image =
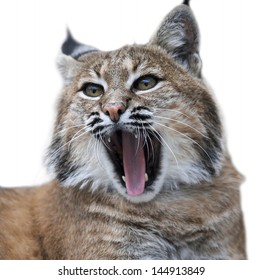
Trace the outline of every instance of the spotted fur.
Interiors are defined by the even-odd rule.
[[[246,259],[244,229],[240,204],[239,189],[242,177],[233,166],[225,144],[222,126],[217,107],[210,91],[202,78],[199,51],[199,31],[188,0],[168,14],[148,44],[125,46],[115,51],[103,52],[95,48],[78,43],[69,32],[58,60],[58,67],[64,79],[64,86],[60,97],[52,142],[49,148],[46,161],[50,172],[55,176],[53,181],[38,188],[15,189],[11,190],[0,188],[0,258],[13,259],[207,259]],[[142,139],[148,175],[143,193],[135,196],[129,194],[121,178],[120,167],[116,160],[122,158],[121,140],[115,140],[126,130],[137,139]],[[156,86],[141,92],[134,87],[139,78],[149,75],[156,77]],[[91,97],[82,90],[87,83],[98,84],[105,90],[100,96]],[[120,109],[111,113],[104,108],[110,105],[122,104]]]

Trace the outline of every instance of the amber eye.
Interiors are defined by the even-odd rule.
[[[159,80],[155,77],[151,75],[147,75],[139,78],[134,82],[133,87],[136,90],[141,91],[145,91],[151,89],[156,86]]]
[[[104,92],[104,88],[100,85],[91,83],[86,83],[88,84],[85,84],[82,88],[83,93],[87,96],[90,97],[95,97],[93,98],[101,96]]]

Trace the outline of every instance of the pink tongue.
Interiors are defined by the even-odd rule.
[[[145,182],[145,159],[143,147],[142,139],[134,137],[136,136],[128,132],[123,132],[122,135],[123,157],[124,170],[125,174],[125,178],[127,193],[132,196],[138,196],[144,192]]]

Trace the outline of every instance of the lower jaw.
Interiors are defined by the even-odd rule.
[[[128,194],[127,190],[124,184],[118,184],[117,190],[119,194],[125,198],[127,200],[133,203],[144,203],[149,202],[159,193],[160,189],[154,183],[156,182],[153,182],[153,184],[146,186],[144,190],[141,194],[137,195],[132,195]]]
[[[145,190],[142,194],[134,196],[128,194],[125,189],[125,192],[123,193],[121,193],[127,200],[133,203],[146,203],[151,201],[157,195],[153,192],[148,190]]]

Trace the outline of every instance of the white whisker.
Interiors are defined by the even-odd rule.
[[[177,159],[175,155],[172,150],[168,144],[160,134],[153,126],[149,124],[149,125],[162,140],[163,142],[167,147],[172,154],[175,159],[177,166],[178,167],[179,167]],[[159,141],[161,144],[163,143],[159,140]]]
[[[184,113],[183,113],[180,111],[175,109],[171,109],[159,108],[153,107],[154,110],[165,111],[169,111],[180,114],[184,116],[189,119],[193,119],[192,118]]]
[[[72,142],[76,139],[78,139],[78,136],[84,135],[84,134],[88,131],[85,131],[85,133],[80,135],[78,135],[80,132],[86,128],[87,127],[83,127],[83,128],[76,132],[69,142],[68,143],[68,151],[70,148],[70,146]]]
[[[102,163],[101,164],[100,155],[100,149],[101,147],[100,142],[99,140],[95,138],[95,149],[96,153],[94,154],[96,154],[96,158],[100,166],[104,171],[105,169]],[[101,137],[101,133],[99,136],[100,136],[100,140],[102,136]]]
[[[154,162],[154,156],[155,158],[154,151],[154,150],[151,137],[150,136],[143,124],[142,122],[143,131],[144,139],[144,145],[146,145],[146,149],[147,149],[148,156],[147,160],[149,161],[150,157],[150,150],[149,145],[147,139],[148,137],[151,146],[153,159]]]
[[[82,130],[85,128],[85,127],[81,129],[75,134],[74,135],[72,138],[60,147],[53,152],[50,156],[50,158],[53,158],[54,154],[55,155],[62,149],[66,146],[71,144],[74,140],[76,140],[80,137],[86,134],[87,133],[89,132],[87,131],[86,131],[80,135],[76,137],[73,139],[74,136],[76,136],[76,134],[77,134]]]
[[[101,142],[102,142],[105,147],[111,151],[112,151],[110,147],[108,145],[104,140],[101,134],[101,132],[99,132],[99,137]]]
[[[197,142],[188,136],[183,133],[182,133],[175,129],[159,123],[155,121],[153,122],[156,124],[162,126],[175,132],[179,134],[188,139],[197,145],[207,156],[213,165],[213,162],[209,155],[201,145]]]
[[[155,118],[159,118],[169,120],[180,123],[188,127],[189,127],[201,135],[205,138],[209,138],[208,137],[198,130],[190,125],[184,122],[170,118],[166,117],[158,116],[154,116]]]
[[[139,134],[138,135],[138,140],[137,144],[136,153],[134,154],[137,154],[139,149],[139,145],[141,140],[141,132],[142,131],[138,130]]]
[[[86,125],[82,124],[80,125],[78,125],[67,127],[61,130],[59,130],[59,133],[63,133],[68,130],[74,128],[84,126]]]
[[[150,142],[151,141],[150,137],[149,137],[147,132],[144,126],[143,125],[143,130],[144,144],[143,143],[144,147],[146,145],[147,152],[148,156],[147,160],[149,161],[150,153],[150,151],[147,139],[148,137]]]
[[[146,138],[148,138],[150,143],[153,157],[153,163],[155,159],[155,151],[153,145],[152,140],[148,132],[146,135]],[[149,159],[150,153],[150,149],[148,148],[149,149],[148,154],[148,161]],[[148,144],[147,145],[148,147]]]

